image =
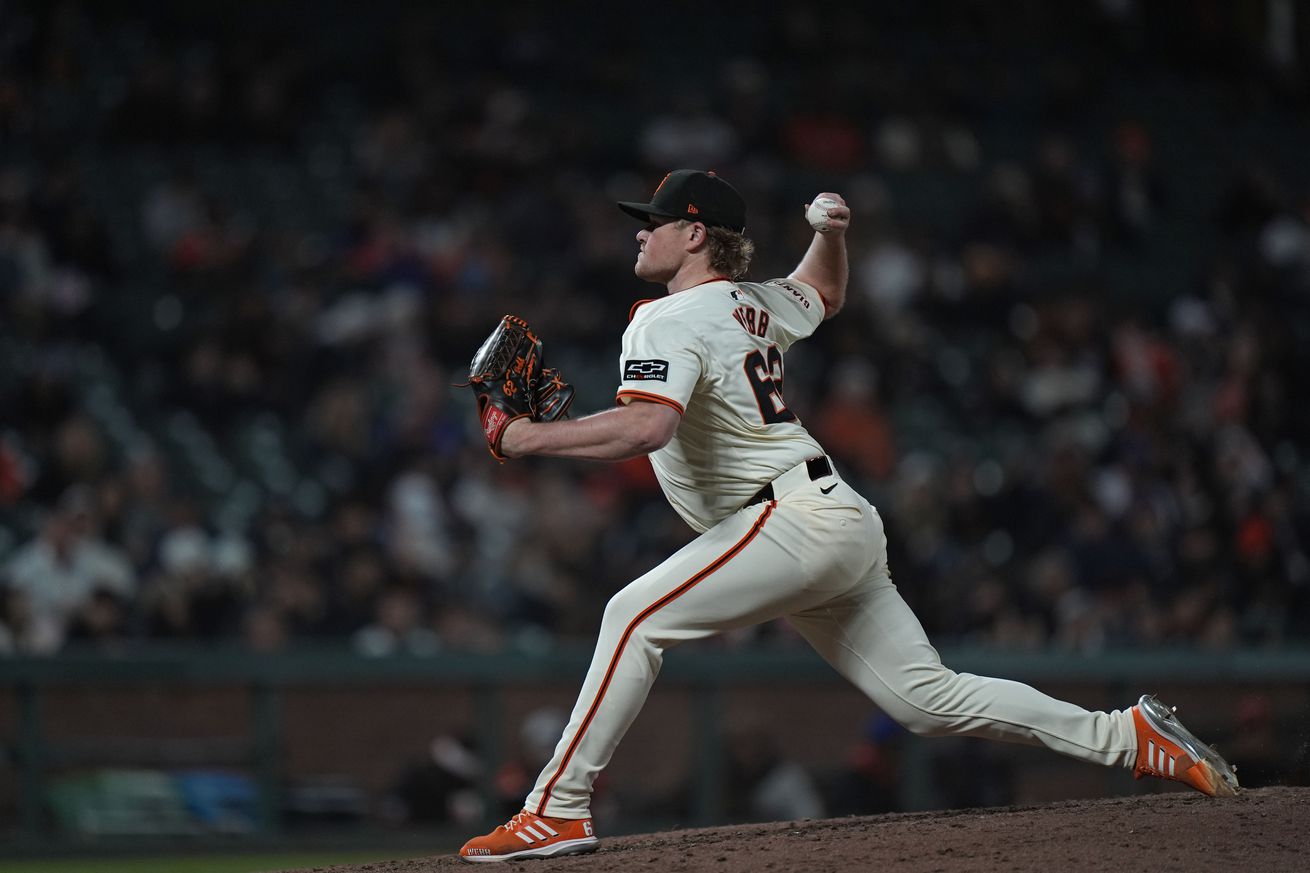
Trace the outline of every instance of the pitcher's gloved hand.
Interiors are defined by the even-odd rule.
[[[542,369],[540,381],[534,395],[533,420],[540,421],[556,421],[567,417],[569,408],[574,398],[575,390],[573,386],[565,381],[557,369],[547,367]]]
[[[506,459],[499,449],[505,430],[512,421],[534,415],[534,401],[541,379],[542,344],[523,319],[507,314],[481,346],[471,362],[468,385],[474,392],[481,426],[491,454],[502,463]]]

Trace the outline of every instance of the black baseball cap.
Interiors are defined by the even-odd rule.
[[[745,202],[735,188],[713,172],[685,169],[680,169],[667,174],[655,191],[649,203],[619,202],[618,206],[626,213],[644,222],[649,221],[652,216],[700,222],[708,226],[724,227],[739,233],[744,232],[746,213]]]

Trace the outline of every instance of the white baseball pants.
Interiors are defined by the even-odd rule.
[[[591,786],[640,710],[659,671],[664,651],[677,644],[785,616],[822,656],[900,724],[916,734],[974,736],[1047,747],[1063,754],[1103,765],[1132,766],[1137,748],[1130,712],[1095,712],[1049,697],[1022,683],[953,672],[944,665],[889,577],[883,524],[874,507],[834,475],[811,482],[803,463],[774,481],[775,499],[739,510],[617,593],[607,605],[593,659],[565,732],[524,805],[535,814],[566,818],[588,817]]]

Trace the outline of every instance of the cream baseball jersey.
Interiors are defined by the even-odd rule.
[[[639,305],[623,337],[619,403],[641,400],[665,403],[684,415],[672,441],[649,457],[668,501],[694,529],[703,532],[744,505],[760,488],[781,473],[823,452],[783,400],[783,353],[796,341],[810,336],[824,317],[824,303],[815,288],[791,278],[758,283],[713,281]]]

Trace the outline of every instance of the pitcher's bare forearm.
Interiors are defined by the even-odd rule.
[[[829,197],[841,203],[829,212],[829,229],[823,232],[816,231],[808,250],[793,272],[791,277],[814,287],[824,300],[826,312],[825,317],[831,317],[844,306],[849,275],[849,268],[845,236],[850,220],[850,211],[838,194],[823,193],[818,198]]]
[[[506,430],[500,447],[507,457],[538,455],[601,461],[620,461],[644,455],[663,447],[671,439],[682,417],[676,410],[661,404],[637,401],[630,404],[601,412],[580,419],[551,422],[532,422],[526,419],[515,421]]]

